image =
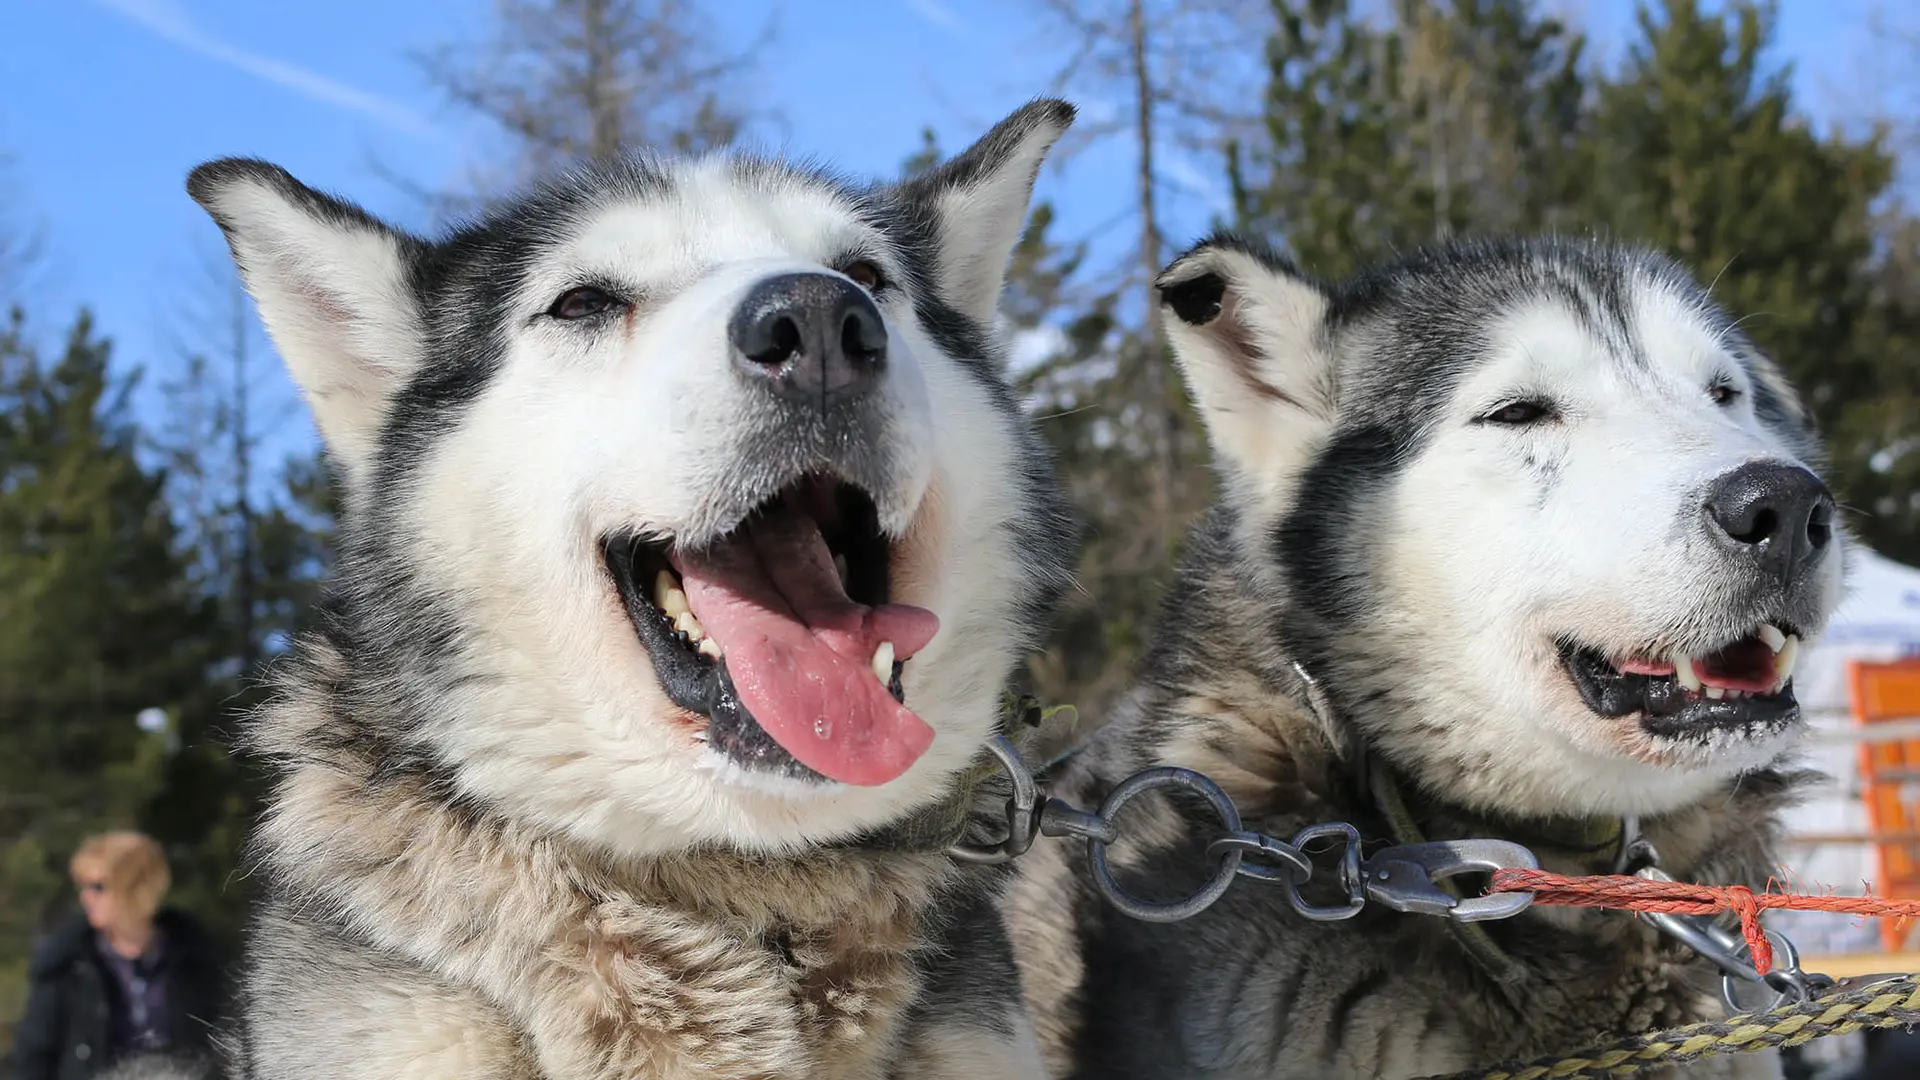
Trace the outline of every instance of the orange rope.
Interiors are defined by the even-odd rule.
[[[1899,900],[1876,897],[1821,896],[1784,892],[1756,892],[1744,886],[1717,886],[1655,880],[1625,875],[1569,876],[1531,869],[1502,869],[1493,872],[1489,892],[1532,892],[1536,904],[1591,907],[1691,915],[1714,915],[1726,910],[1738,914],[1755,970],[1764,976],[1772,967],[1772,948],[1760,926],[1759,911],[1774,908],[1821,911],[1907,918],[1920,916],[1920,900]]]

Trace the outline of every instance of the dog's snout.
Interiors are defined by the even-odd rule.
[[[820,273],[796,273],[772,277],[757,283],[737,309],[728,326],[736,367],[751,379],[761,381],[783,396],[806,403],[828,405],[864,394],[877,380],[886,364],[887,332],[882,315],[866,291],[842,277]]]
[[[1787,579],[1818,559],[1830,543],[1835,503],[1826,484],[1804,467],[1778,462],[1750,462],[1721,475],[1710,488],[1705,508],[1711,529],[1743,556],[1755,560],[1762,570]]]

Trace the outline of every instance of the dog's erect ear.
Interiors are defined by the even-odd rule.
[[[962,313],[991,325],[1011,254],[1025,226],[1031,194],[1045,156],[1074,120],[1076,109],[1065,101],[1041,98],[1017,110],[959,156],[901,185],[906,198],[929,208],[935,219],[938,281],[940,292]]]
[[[224,159],[197,166],[187,179],[188,194],[210,213],[225,235],[243,279],[282,358],[309,403],[330,457],[350,493],[364,485],[390,401],[419,367],[424,349],[419,305],[409,282],[409,266],[419,244],[357,208],[306,187],[280,167],[252,159]]]
[[[1299,272],[1291,263],[1252,243],[1225,234],[1208,240],[1176,259],[1155,281],[1167,336],[1208,432],[1226,480],[1248,485],[1247,496],[1263,499],[1280,496],[1302,469],[1334,421],[1334,374],[1326,321],[1330,300],[1324,287]]]

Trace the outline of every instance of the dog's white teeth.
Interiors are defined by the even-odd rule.
[[[891,641],[882,641],[876,649],[872,657],[871,668],[877,679],[884,685],[891,682],[895,653],[895,647]]]
[[[1704,686],[1704,693],[1707,698],[1714,700],[1721,700],[1726,696],[1726,692],[1723,688],[1716,686]]]
[[[1776,693],[1783,689],[1791,677],[1797,662],[1800,640],[1797,636],[1787,636],[1783,644],[1776,652],[1774,659],[1774,672],[1775,676],[1774,691]]]
[[[1691,657],[1676,651],[1672,656],[1672,662],[1675,669],[1675,679],[1683,690],[1699,692],[1703,685],[1694,668]]]
[[[653,598],[655,605],[671,619],[676,619],[682,614],[690,611],[686,594],[678,586],[677,580],[669,571],[663,570],[656,575],[653,590]]]
[[[717,661],[723,658],[723,651],[716,641],[709,637],[698,641],[697,650],[700,654]]]
[[[850,571],[848,562],[845,556],[836,554],[833,558],[834,566],[843,590],[847,588],[850,577]]]
[[[686,635],[690,641],[697,643],[705,637],[704,629],[696,617],[689,611],[684,610],[674,618],[674,625],[675,629]]]
[[[1762,623],[1756,632],[1757,636],[1768,645],[1771,650],[1777,654],[1781,651],[1788,641],[1788,637],[1774,625]]]

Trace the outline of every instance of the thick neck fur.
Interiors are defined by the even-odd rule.
[[[711,1068],[719,1075],[880,1076],[920,981],[909,954],[922,943],[922,914],[950,873],[951,861],[934,856],[823,848],[781,857],[709,849],[667,857],[614,859],[464,800],[428,768],[385,770],[374,745],[337,736],[343,726],[336,687],[347,676],[338,652],[313,640],[282,677],[280,698],[252,719],[249,743],[279,767],[278,781],[256,837],[256,856],[292,907],[450,983],[480,991],[540,1048],[547,1075],[622,1075],[618,1062],[645,1061],[654,1076]]]

